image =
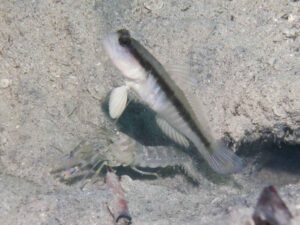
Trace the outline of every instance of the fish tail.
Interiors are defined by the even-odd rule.
[[[242,159],[238,157],[235,153],[226,147],[221,145],[219,145],[209,153],[205,155],[206,160],[213,170],[220,174],[228,174],[237,172],[242,169],[243,165],[243,163]]]

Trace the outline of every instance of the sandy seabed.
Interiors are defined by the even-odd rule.
[[[166,66],[188,61],[195,84],[195,94],[201,98],[211,128],[215,136],[226,141],[245,161],[245,169],[240,173],[225,178],[206,172],[200,185],[194,185],[181,173],[150,179],[125,175],[122,180],[134,224],[139,225],[153,224],[157,225],[178,224],[228,224],[232,225],[251,224],[251,216],[259,194],[264,186],[274,184],[294,216],[293,224],[300,223],[300,54],[300,32],[299,1],[293,0],[268,1],[236,0],[190,1],[186,0],[162,1],[157,0],[123,1],[98,0],[94,1],[53,0],[37,1],[11,1],[1,0],[0,6],[0,224],[7,225],[26,224],[113,224],[112,218],[107,209],[107,193],[96,184],[91,184],[82,192],[77,184],[67,185],[49,173],[56,164],[82,140],[93,138],[104,140],[108,134],[120,128],[131,132],[137,132],[140,138],[148,142],[153,141],[140,130],[136,131],[131,128],[147,130],[148,126],[143,113],[145,109],[138,104],[130,105],[130,111],[117,124],[108,118],[103,106],[110,89],[122,84],[121,73],[111,64],[100,43],[107,33],[124,27]],[[144,119],[145,124],[130,124],[139,119]]]

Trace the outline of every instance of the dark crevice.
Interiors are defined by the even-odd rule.
[[[244,159],[246,165],[245,170],[252,179],[260,183],[269,184],[279,186],[283,186],[288,184],[297,183],[300,179],[300,145],[292,143],[286,141],[284,137],[280,138],[276,136],[271,128],[269,128],[255,134],[258,138],[254,140],[250,137],[254,135],[247,135],[238,145],[237,150],[237,154]],[[286,134],[293,134],[293,132],[290,128],[286,128]],[[277,127],[273,128],[277,130]]]

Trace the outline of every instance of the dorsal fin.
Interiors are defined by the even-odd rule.
[[[189,142],[186,137],[181,134],[176,130],[166,121],[158,116],[156,116],[156,121],[158,125],[165,134],[174,141],[179,144],[187,148],[189,147]]]
[[[170,76],[173,81],[182,89],[186,89],[190,90],[191,88],[195,88],[197,85],[197,80],[193,77],[191,75],[190,70],[190,66],[187,64],[182,64],[184,63],[180,64],[175,64],[166,66],[166,69]]]

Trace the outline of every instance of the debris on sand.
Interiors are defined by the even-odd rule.
[[[118,176],[114,173],[110,167],[106,167],[108,168],[106,176],[106,185],[111,197],[111,201],[108,204],[108,208],[111,214],[113,215],[115,223],[119,225],[127,224],[131,224],[131,218],[127,204],[122,187],[121,186]]]

